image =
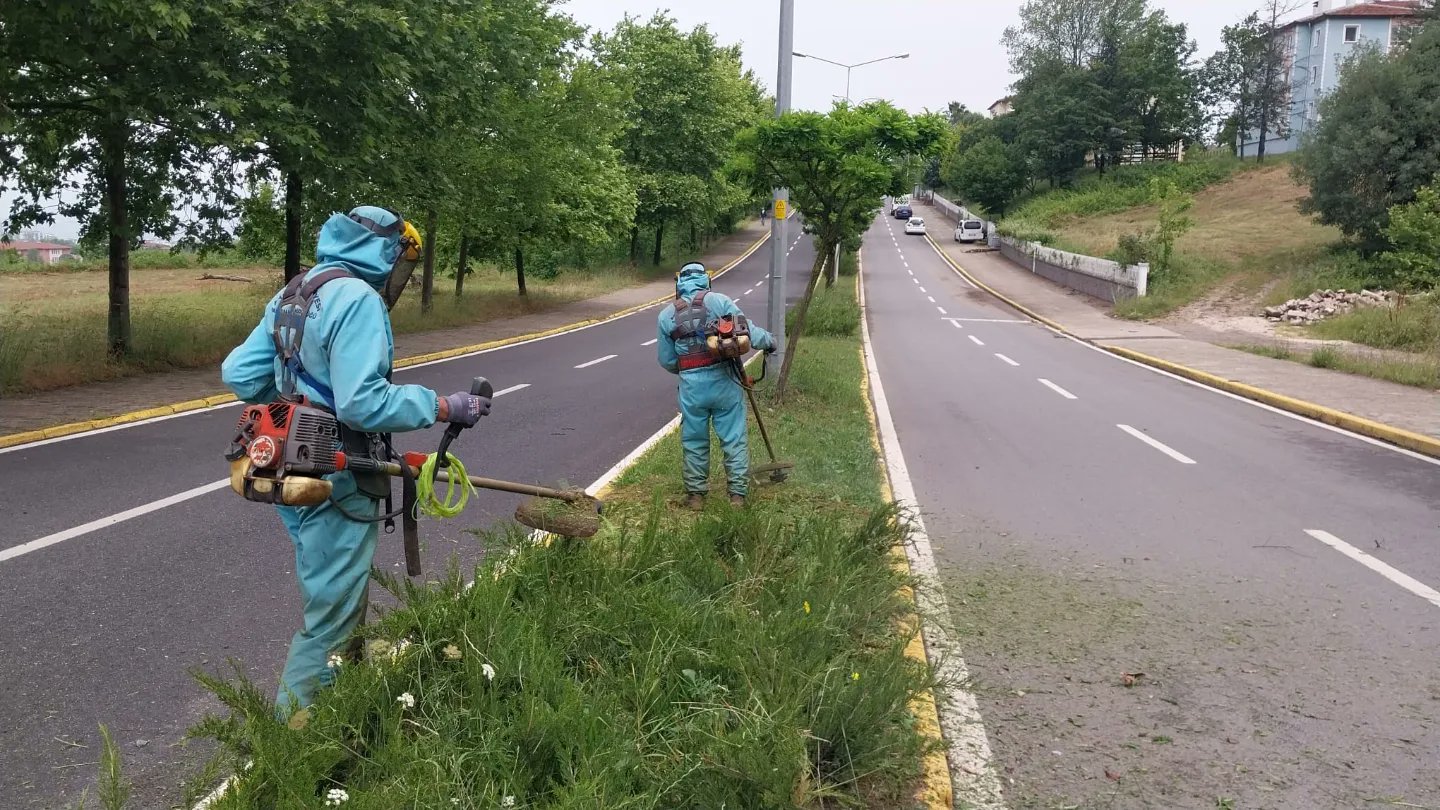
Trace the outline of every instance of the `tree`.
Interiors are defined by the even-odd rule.
[[[972,126],[986,120],[986,116],[982,113],[969,110],[965,104],[955,101],[950,101],[947,106],[947,116],[949,123],[953,126]]]
[[[1389,245],[1384,235],[1391,208],[1414,201],[1417,190],[1440,173],[1440,107],[1433,100],[1440,97],[1440,25],[1431,24],[1417,32],[1407,47],[1387,55],[1371,49],[1362,52],[1343,68],[1339,86],[1320,103],[1320,119],[1297,158],[1296,173],[1309,187],[1309,197],[1301,202],[1302,211],[1315,214],[1322,223],[1335,225],[1367,251],[1378,251]]]
[[[1023,157],[1017,149],[1002,142],[998,137],[989,136],[962,152],[950,167],[951,173],[945,177],[947,184],[959,192],[963,200],[974,203],[992,216],[1004,216],[1007,207],[1025,185],[1027,178],[1026,166]]]
[[[1417,190],[1414,201],[1391,209],[1385,235],[1392,248],[1379,256],[1377,263],[1384,275],[1384,284],[1405,291],[1431,289],[1440,284],[1440,186],[1430,185]]]
[[[753,163],[753,187],[758,190],[785,186],[795,207],[805,212],[807,222],[813,226],[817,249],[805,295],[798,306],[776,389],[776,398],[782,400],[814,290],[828,258],[839,243],[858,237],[873,219],[879,199],[904,191],[911,178],[904,164],[906,157],[934,155],[946,133],[947,123],[938,113],[912,116],[882,101],[855,106],[838,105],[828,114],[794,112],[763,122],[741,137],[741,147]]]
[[[627,16],[610,35],[596,38],[591,47],[622,91],[626,128],[618,143],[637,195],[636,227],[632,232],[632,260],[639,258],[639,226],[654,228],[653,263],[659,264],[666,227],[675,223],[695,224],[697,213],[712,210],[717,175],[730,159],[735,134],[753,122],[757,92],[741,65],[739,48],[720,46],[705,25],[683,33],[673,18],[658,13],[645,24]]]
[[[12,186],[22,194],[4,227],[9,231],[53,220],[57,214],[79,219],[85,241],[107,243],[109,282],[107,342],[111,355],[122,356],[130,352],[129,252],[147,232],[170,237],[181,227],[174,213],[186,198],[205,195],[206,165],[212,160],[221,118],[249,90],[236,77],[240,45],[253,35],[253,19],[260,11],[244,0],[223,5],[196,0],[157,0],[145,4],[72,0],[8,0],[0,27],[0,73],[6,74],[0,119],[0,186]],[[59,206],[45,207],[41,201],[58,196]]]
[[[1282,34],[1282,20],[1301,5],[1300,0],[1266,0],[1263,9],[1249,15],[1239,23],[1222,29],[1222,49],[1207,60],[1203,73],[1209,101],[1226,117],[1233,117],[1240,132],[1242,154],[1244,140],[1251,131],[1257,133],[1257,162],[1263,162],[1269,138],[1289,137],[1291,105],[1290,39]]]
[[[1052,62],[1037,68],[1017,83],[1015,111],[1020,127],[1019,141],[1032,162],[1037,175],[1047,179],[1054,185],[1065,185],[1071,182],[1076,171],[1084,166],[1087,153],[1103,144],[1111,120],[1106,111],[1108,97],[1092,72],[1057,62]]]

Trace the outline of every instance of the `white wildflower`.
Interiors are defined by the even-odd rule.
[[[336,654],[331,654],[327,660],[327,667],[331,669],[339,669],[343,665],[345,660],[343,656]]]
[[[336,788],[329,789],[326,795],[325,806],[330,807],[336,807],[349,800],[349,796],[347,790]]]
[[[450,800],[452,805],[459,805],[462,801],[458,798],[453,798]]]
[[[393,647],[390,651],[390,659],[393,661],[398,660],[408,649],[413,644],[407,639],[400,639]]]
[[[511,808],[516,807],[516,797],[512,795],[508,795],[502,798],[501,805],[502,808]]]
[[[416,702],[414,696],[408,692],[404,692],[397,698],[397,702],[401,703],[406,708],[413,708]]]
[[[487,681],[493,681],[497,672],[494,667],[488,663],[482,663],[482,672],[487,679]]]

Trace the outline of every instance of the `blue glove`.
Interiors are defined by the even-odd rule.
[[[491,398],[471,394],[467,392],[458,392],[444,397],[448,411],[446,422],[468,428],[474,426],[480,418],[490,413],[492,403]]]

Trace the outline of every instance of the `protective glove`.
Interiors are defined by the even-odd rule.
[[[448,411],[445,421],[468,428],[474,426],[480,418],[490,413],[492,403],[491,398],[471,394],[467,392],[457,392],[443,398]]]

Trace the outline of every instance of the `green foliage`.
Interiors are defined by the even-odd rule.
[[[1440,302],[1432,297],[1412,297],[1393,307],[1367,307],[1320,321],[1309,328],[1315,335],[1329,339],[1344,340],[1376,348],[1415,352],[1435,352],[1440,349]]]
[[[1117,241],[1117,248],[1106,257],[1111,260],[1127,266],[1151,261],[1151,255],[1154,247],[1153,234],[1140,232],[1122,234]]]
[[[1228,178],[1243,165],[1240,161],[1222,153],[1211,153],[1188,156],[1186,161],[1178,163],[1153,163],[1118,167],[1100,175],[1090,175],[1071,189],[1056,189],[1041,194],[1026,201],[1013,212],[1012,220],[1032,223],[1032,227],[1051,228],[1058,226],[1068,217],[1097,215],[1127,210],[1152,203],[1151,182],[1157,179],[1175,186],[1178,191],[1189,193],[1197,192]]]
[[[101,806],[107,810],[123,810],[128,804],[132,786],[123,778],[119,749],[107,727],[102,723],[99,727],[102,740],[99,775],[97,782],[97,791]]]
[[[965,202],[973,202],[994,216],[1003,216],[1010,203],[1019,193],[1026,181],[1026,165],[1018,149],[1006,144],[996,137],[990,136],[973,145],[946,166],[949,173],[945,175],[946,184],[957,191]]]
[[[1392,248],[1376,257],[1384,283],[1391,288],[1406,291],[1431,289],[1440,283],[1440,187],[1432,185],[1417,189],[1414,202],[1392,207],[1384,234]]]
[[[1180,191],[1174,183],[1156,178],[1150,181],[1151,202],[1158,208],[1157,222],[1152,239],[1152,247],[1150,251],[1151,271],[1157,279],[1162,280],[1173,269],[1174,257],[1174,246],[1177,239],[1193,225],[1192,220],[1184,214],[1193,207],[1193,197]]]
[[[1388,247],[1384,233],[1391,209],[1415,200],[1418,189],[1440,174],[1440,149],[1436,148],[1435,133],[1440,132],[1440,108],[1432,100],[1440,96],[1440,25],[1424,25],[1407,46],[1388,55],[1363,50],[1343,70],[1341,84],[1320,103],[1320,118],[1296,164],[1297,175],[1310,186],[1310,196],[1302,202],[1302,210],[1314,214],[1323,223],[1336,225],[1369,253]]]
[[[1222,30],[1222,48],[1207,60],[1201,74],[1202,97],[1226,123],[1220,138],[1225,138],[1226,134],[1243,139],[1253,133],[1258,139],[1258,160],[1263,161],[1267,138],[1283,138],[1289,135],[1291,79],[1289,67],[1288,38],[1281,32],[1282,18],[1288,13],[1287,0],[1265,0],[1265,8]],[[1222,140],[1222,144],[1234,148],[1233,141]]]
[[[236,251],[244,257],[276,266],[282,265],[285,258],[285,218],[283,209],[277,204],[275,185],[268,183],[261,183],[242,202],[240,210],[240,222],[237,230]]]

